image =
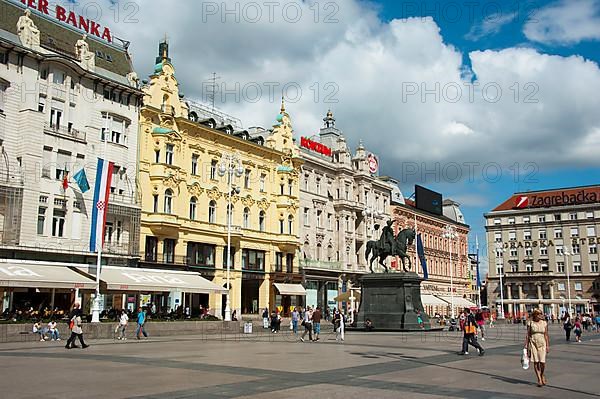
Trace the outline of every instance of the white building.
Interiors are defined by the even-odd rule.
[[[97,158],[101,156],[115,164],[112,180],[110,201],[106,222],[104,263],[120,265],[135,264],[138,251],[140,209],[136,196],[136,181],[139,101],[142,95],[125,46],[108,42],[94,36],[82,37],[83,32],[54,20],[50,16],[33,9],[26,11],[21,3],[1,2],[0,9],[3,17],[0,21],[0,151],[0,256],[4,258],[94,264],[96,256],[89,252],[90,227]],[[18,306],[18,301],[36,300],[22,289],[4,293],[6,307],[9,295]],[[84,194],[72,177],[83,168],[91,189]],[[62,297],[66,302],[74,293],[64,292]],[[63,189],[66,174],[68,187]]]

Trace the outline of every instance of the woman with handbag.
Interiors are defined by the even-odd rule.
[[[538,381],[538,387],[540,387],[547,384],[547,380],[544,374],[545,371],[546,355],[549,351],[549,345],[548,324],[542,317],[542,313],[538,308],[532,311],[532,319],[527,324],[527,333],[524,346],[527,350],[530,361],[534,363],[534,368]]]
[[[563,327],[565,331],[566,337],[566,341],[570,341],[570,337],[572,328],[573,327],[572,325],[570,316],[568,312],[566,312],[564,317],[563,318]]]

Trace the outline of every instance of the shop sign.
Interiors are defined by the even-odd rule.
[[[377,157],[373,154],[369,154],[367,159],[368,163],[369,171],[372,175],[378,174],[377,173],[379,169],[379,162]]]
[[[328,147],[318,142],[310,140],[310,139],[303,137],[301,137],[301,144],[300,142],[301,147],[305,148],[323,155],[327,156],[331,156],[332,154],[332,150]]]
[[[540,193],[520,196],[516,198],[514,208],[517,209],[562,206],[568,206],[584,204],[591,204],[599,202],[599,197],[597,189],[591,190],[582,189],[577,191],[568,191],[545,193]]]

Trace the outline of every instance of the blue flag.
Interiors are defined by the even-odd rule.
[[[79,188],[83,194],[84,193],[90,189],[90,187],[87,179],[86,174],[84,169],[82,169],[74,175],[73,178],[79,187]]]
[[[417,252],[423,271],[423,277],[425,280],[428,279],[428,273],[425,255],[422,241],[421,236],[421,234],[417,234]]]

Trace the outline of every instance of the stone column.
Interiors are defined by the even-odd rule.
[[[526,310],[525,309],[524,305],[520,300],[524,299],[523,290],[523,283],[519,283],[521,282],[517,283],[518,293],[519,305],[518,303],[519,312],[522,313]]]
[[[555,283],[553,282],[551,282],[547,285],[549,285],[550,295],[551,302],[555,299],[554,292]],[[555,311],[555,304],[553,303],[551,303],[551,313],[555,316],[553,317],[557,317],[557,313]]]
[[[543,313],[543,303],[542,305],[543,297],[542,286],[542,282],[537,282],[535,283],[537,290],[537,296],[539,301],[538,306],[538,307]]]
[[[506,284],[506,290],[507,296],[506,294],[506,299],[511,300],[512,298],[512,285],[510,284]],[[511,316],[513,316],[513,312],[514,310],[513,305],[514,304],[510,303],[508,305],[508,311]]]

